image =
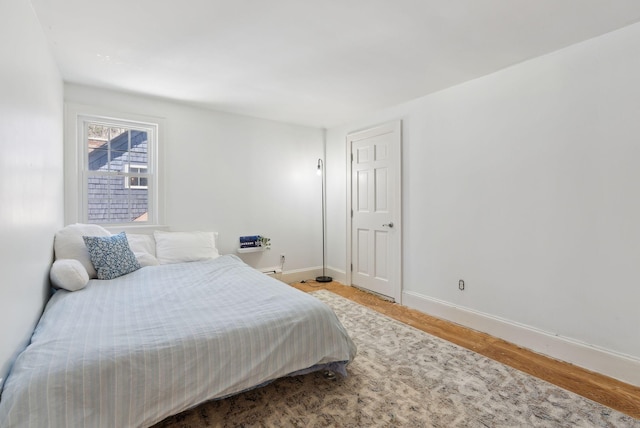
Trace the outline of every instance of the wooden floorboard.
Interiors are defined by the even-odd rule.
[[[503,340],[423,313],[382,299],[372,294],[335,282],[321,284],[313,281],[290,284],[303,291],[308,292],[324,289],[328,290],[435,336],[442,338],[546,381],[634,417],[640,420],[640,388],[622,382],[614,379],[528,350]]]

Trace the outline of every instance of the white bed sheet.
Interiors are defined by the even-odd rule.
[[[340,370],[355,356],[355,346],[331,309],[315,298],[252,269],[235,256],[227,255],[208,261],[146,267],[111,281],[91,280],[85,289],[75,292],[57,291],[49,302],[28,347],[17,359],[7,379],[0,404],[0,427],[110,427],[147,426],[205,401],[234,394],[307,368],[333,364],[333,369]]]

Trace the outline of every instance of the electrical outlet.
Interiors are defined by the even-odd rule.
[[[459,280],[459,285],[458,283],[459,290],[463,291],[465,288],[464,280],[460,279],[462,280]]]
[[[281,263],[285,263],[285,254],[281,254],[280,257],[280,261]]]

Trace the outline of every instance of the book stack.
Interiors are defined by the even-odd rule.
[[[262,245],[261,235],[256,235],[254,236],[242,236],[239,238],[240,242],[240,248],[250,248],[261,247]]]

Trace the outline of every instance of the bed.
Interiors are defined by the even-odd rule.
[[[17,358],[6,381],[0,403],[0,426],[5,428],[26,426],[77,427],[144,427],[206,401],[225,397],[263,385],[278,378],[327,369],[346,376],[346,366],[355,357],[355,346],[331,309],[315,298],[251,268],[232,254],[203,260],[147,266],[111,280],[90,279],[84,288],[76,291],[58,290],[49,300],[27,348]]]

